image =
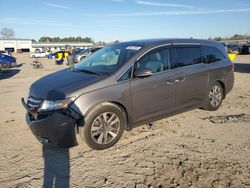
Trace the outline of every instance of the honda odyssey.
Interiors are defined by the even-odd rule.
[[[105,47],[72,67],[48,75],[38,80],[31,85],[27,102],[22,97],[22,104],[27,109],[26,120],[28,125],[32,132],[41,143],[62,147],[71,147],[77,145],[76,134],[77,132],[90,148],[101,150],[113,146],[121,137],[125,130],[130,130],[137,126],[190,110],[198,108],[209,110],[217,110],[226,96],[233,87],[234,83],[234,75],[233,64],[229,59],[223,45],[214,41],[191,39],[150,39],[119,43]]]

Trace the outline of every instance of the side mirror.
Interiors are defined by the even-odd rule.
[[[135,77],[138,78],[142,78],[151,76],[153,74],[151,69],[149,68],[141,68],[137,69],[134,73]]]

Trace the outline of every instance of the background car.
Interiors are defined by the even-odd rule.
[[[17,65],[16,62],[16,58],[13,57],[8,55],[0,54],[0,69],[6,69],[14,67]]]
[[[237,44],[229,44],[228,43],[227,48],[228,53],[239,54],[241,51],[241,46]]]
[[[75,54],[74,58],[74,62],[77,63],[84,59],[85,58],[89,56],[95,52],[102,48],[103,47],[97,47],[93,48],[89,48],[81,51],[76,54]]]
[[[72,52],[72,55],[75,55],[81,52],[86,50],[88,48],[76,48],[78,49],[74,49]]]
[[[241,49],[241,54],[250,54],[250,44],[249,43],[244,45],[243,45]]]
[[[86,49],[76,51],[73,55],[73,61],[76,63],[80,61],[80,56],[82,56],[84,54],[88,53],[89,49],[88,48]]]
[[[78,56],[76,55],[82,52],[82,51],[86,51],[86,48],[76,48],[78,49],[73,49],[72,54],[70,54],[67,58],[67,65],[72,66],[75,62],[74,58],[76,57],[74,56]]]
[[[30,58],[43,58],[47,57],[49,53],[47,52],[42,52],[36,51],[38,52],[32,53],[30,54]]]

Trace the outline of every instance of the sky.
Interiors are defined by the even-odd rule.
[[[107,42],[116,40],[125,41],[138,39],[155,38],[188,38],[192,37],[205,39],[210,37],[223,36],[231,36],[235,34],[250,34],[250,0],[152,0],[59,0],[0,0],[0,29],[5,27],[14,29],[15,33],[15,38],[38,39],[43,36],[56,37],[66,37],[75,36],[90,37],[97,41],[103,41]]]

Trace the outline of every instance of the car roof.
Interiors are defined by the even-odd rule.
[[[199,39],[177,38],[161,38],[157,39],[149,39],[137,40],[125,42],[118,43],[121,45],[126,45],[143,46],[152,46],[164,44],[169,43],[194,43],[206,45],[210,45],[217,46],[221,44],[216,41],[210,40]]]

